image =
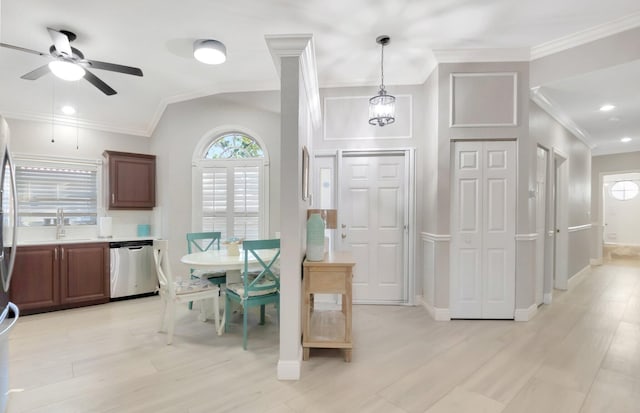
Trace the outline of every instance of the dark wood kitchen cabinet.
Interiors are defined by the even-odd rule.
[[[106,175],[108,180],[107,187],[109,191],[107,195],[109,209],[120,209],[149,210],[156,206],[156,157],[152,155],[109,151],[104,151],[104,156],[106,160],[108,171]]]
[[[22,314],[29,314],[109,302],[110,295],[109,274],[109,249],[107,243],[80,243],[78,244],[60,244],[18,247],[10,291],[10,298],[20,309]]]
[[[60,305],[60,267],[58,263],[58,245],[42,245],[40,246],[19,246],[17,250],[11,284],[9,293],[11,301],[18,305],[21,313],[26,314],[37,312],[42,309],[54,308]]]

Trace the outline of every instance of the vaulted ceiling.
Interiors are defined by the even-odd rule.
[[[156,1],[3,0],[0,10],[0,42],[47,53],[52,42],[46,28],[64,29],[78,34],[72,46],[82,51],[88,59],[139,67],[145,72],[142,78],[96,69],[92,71],[119,93],[108,97],[86,81],[67,82],[56,79],[50,74],[36,80],[21,80],[22,75],[48,62],[51,58],[0,47],[0,112],[9,117],[50,121],[53,112],[58,121],[76,123],[83,126],[147,136],[151,135],[167,104],[196,97],[224,92],[278,89],[279,81],[264,39],[265,34],[311,33],[314,37],[320,87],[377,85],[379,81],[379,47],[375,43],[376,35],[391,35],[391,44],[385,50],[385,80],[388,85],[419,84],[425,81],[440,52],[474,49],[519,49],[525,55],[537,46],[577,33],[622,20],[640,22],[640,3],[636,0],[612,0],[605,2],[590,0],[432,0],[347,0],[204,0]],[[545,90],[587,134],[594,144],[602,145],[628,135],[640,141],[640,116],[632,116],[640,107],[638,99],[640,62],[624,67],[616,67],[545,85]],[[211,67],[198,62],[192,56],[192,42],[203,38],[217,39],[225,43],[228,53],[227,63]],[[621,111],[602,119],[591,116],[593,107],[614,100],[620,102]],[[77,107],[77,115],[67,118],[58,111],[67,102]]]

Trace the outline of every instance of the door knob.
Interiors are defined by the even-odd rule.
[[[344,233],[342,233],[341,236],[342,239],[344,239],[348,236]]]
[[[346,224],[341,224],[341,228],[344,229],[346,228]]]

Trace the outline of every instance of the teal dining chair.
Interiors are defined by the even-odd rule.
[[[189,254],[196,252],[202,252],[214,249],[220,250],[220,246],[221,232],[195,232],[186,234],[187,244],[187,250]],[[226,272],[222,271],[212,271],[204,269],[195,269],[191,268],[191,274],[192,278],[208,279],[212,283],[219,286],[226,283]],[[189,303],[189,309],[192,309],[192,303]]]
[[[279,299],[280,277],[278,266],[280,253],[280,239],[271,239],[269,240],[252,240],[243,242],[244,264],[242,274],[242,282],[228,284],[226,288],[225,312],[225,331],[227,331],[231,314],[230,307],[232,301],[241,305],[243,309],[243,349],[247,350],[248,316],[248,308],[260,306],[260,326],[265,324],[265,305],[275,303],[279,320]],[[260,271],[255,270],[259,267]]]

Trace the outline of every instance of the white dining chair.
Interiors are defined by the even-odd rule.
[[[164,305],[161,318],[160,331],[167,331],[167,345],[172,343],[175,325],[176,304],[200,301],[200,313],[198,318],[202,321],[207,321],[209,309],[213,312],[216,331],[219,336],[222,332],[219,310],[219,287],[205,279],[185,277],[181,278],[174,278],[168,261],[168,240],[153,240],[153,254],[159,285],[159,293]]]

